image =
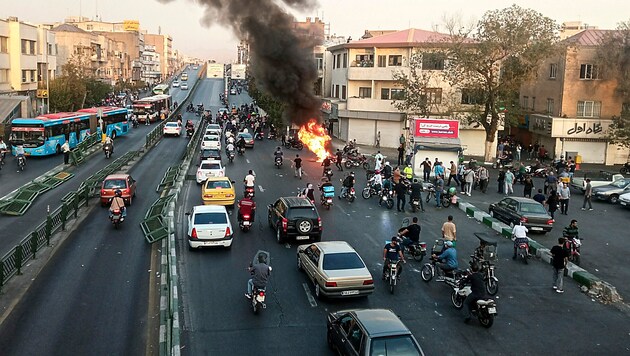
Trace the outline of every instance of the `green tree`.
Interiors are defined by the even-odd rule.
[[[409,61],[409,75],[402,71],[394,71],[393,78],[397,85],[403,88],[403,93],[401,97],[391,102],[393,106],[406,115],[416,115],[424,117],[428,117],[432,113],[440,112],[438,106],[433,103],[428,99],[427,90],[430,86],[432,80],[434,76],[435,71],[423,71],[422,66],[423,54],[415,50],[411,55]]]
[[[82,73],[78,66],[72,61],[70,61],[62,67],[62,75],[56,78],[50,82],[49,92],[50,98],[50,110],[53,112],[70,111],[74,111],[82,108],[86,93],[86,87]]]
[[[501,115],[505,108],[518,107],[518,93],[521,85],[533,76],[544,60],[556,52],[557,32],[558,27],[554,21],[533,10],[513,5],[509,8],[488,11],[471,31],[461,30],[460,26],[448,26],[451,35],[446,45],[448,64],[445,69],[445,74],[451,85],[480,93],[482,100],[479,110],[467,116],[467,122],[480,124],[485,130],[486,134],[484,160],[491,161],[494,155],[493,145],[499,124],[511,125],[515,120],[515,115]]]
[[[257,105],[265,111],[269,117],[269,121],[277,127],[280,127],[284,125],[283,116],[285,105],[276,100],[268,94],[261,90],[257,87],[255,78],[248,72],[248,94],[255,100]]]
[[[99,106],[108,93],[112,92],[112,86],[106,83],[104,83],[94,78],[85,78],[84,81],[86,88],[86,97],[85,101],[84,106],[87,107]]]

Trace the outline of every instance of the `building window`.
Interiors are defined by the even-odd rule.
[[[523,102],[522,107],[523,108],[527,109],[529,106],[529,98],[528,96],[524,96],[523,98]]]
[[[29,54],[27,53],[28,49],[28,45],[27,40],[21,40],[21,53],[24,54]]]
[[[440,88],[426,88],[424,91],[424,95],[427,104],[441,104],[442,96],[442,89]]]
[[[557,74],[557,64],[555,63],[551,63],[549,69],[549,79],[555,79]]]
[[[547,115],[553,115],[554,111],[554,99],[550,98],[548,98],[547,101],[547,107],[546,111]]]
[[[444,70],[445,57],[444,54],[438,53],[424,53],[422,56],[422,70]]]
[[[333,69],[336,68],[336,62],[337,64],[336,59],[336,55],[333,55],[333,63],[332,67]]]
[[[357,56],[356,54],[355,66],[360,67],[373,67],[374,65],[374,55],[370,54],[358,54]]]
[[[582,64],[580,67],[580,79],[591,80],[597,79],[601,79],[601,76],[600,71],[598,66],[593,64]]]
[[[369,87],[359,87],[359,98],[371,98],[371,88]]]
[[[336,68],[341,68],[341,56],[342,55],[338,54],[336,56]]]
[[[339,98],[339,85],[335,85],[335,92],[334,97]]]
[[[403,100],[404,98],[405,93],[404,89],[391,89],[390,91],[391,99],[394,100]]]
[[[347,97],[346,86],[344,85],[342,85],[341,99],[345,100]]]
[[[30,73],[30,82],[35,82],[36,80],[36,70],[31,70]]]
[[[9,69],[0,69],[0,83],[8,83],[9,81]]]
[[[29,71],[25,70],[22,70],[22,83],[26,83],[27,81],[27,72]]]
[[[343,59],[342,64],[343,68],[347,68],[348,56],[348,54],[347,53],[343,53]]]
[[[402,66],[402,55],[390,55],[388,59],[388,66]]]
[[[0,36],[0,53],[8,53],[8,37]]]
[[[29,41],[30,50],[30,54],[34,55],[35,53],[36,55],[35,46],[35,41]]]
[[[483,103],[483,96],[481,92],[479,90],[469,89],[465,88],[461,90],[462,96],[461,100],[461,104],[472,105],[478,105]]]
[[[387,60],[385,55],[379,55],[378,58],[378,67],[386,67]]]
[[[535,105],[536,97],[532,97],[532,101],[531,110],[534,111],[535,111]]]
[[[87,26],[87,31],[92,31],[93,29],[93,25],[89,24]]]
[[[586,117],[599,118],[601,109],[601,102],[597,101],[578,101],[577,108],[577,117]]]
[[[381,91],[381,98],[382,100],[386,100],[390,99],[390,90],[387,88],[382,88]]]

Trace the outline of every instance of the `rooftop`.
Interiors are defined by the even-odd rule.
[[[585,46],[597,46],[601,44],[603,39],[606,35],[617,30],[614,30],[587,29],[563,40],[567,43],[580,45]]]
[[[341,44],[331,47],[332,50],[344,48],[358,48],[381,47],[412,47],[420,45],[418,44],[437,43],[441,43],[447,41],[450,37],[449,35],[437,32],[411,28],[409,29],[403,30],[372,37],[347,43]]]

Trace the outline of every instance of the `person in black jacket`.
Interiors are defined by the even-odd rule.
[[[404,212],[406,201],[407,186],[403,183],[402,178],[399,182],[395,184],[394,189],[397,199],[397,211],[400,212]]]
[[[473,263],[471,267],[472,273],[467,277],[468,281],[471,285],[472,293],[468,295],[464,301],[463,306],[464,321],[467,323],[471,320],[471,312],[472,308],[474,308],[477,301],[485,297],[485,288],[484,277],[479,271],[480,268],[478,263]]]

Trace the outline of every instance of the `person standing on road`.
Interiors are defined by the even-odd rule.
[[[442,233],[442,237],[444,240],[453,242],[453,247],[455,247],[456,239],[456,226],[453,221],[453,216],[449,215],[447,219],[447,222],[444,223],[441,229]]]
[[[422,162],[423,172],[423,178],[424,182],[428,182],[430,177],[431,167],[432,169],[432,164],[429,158],[427,157],[426,156],[425,161]]]
[[[405,157],[405,164],[407,165],[411,165],[411,161],[413,154],[413,150],[411,146],[410,146],[406,148]]]
[[[489,181],[489,173],[487,169],[483,166],[481,166],[478,171],[479,179],[479,187],[482,193],[486,193]]]
[[[339,149],[337,149],[336,155],[335,164],[339,171],[343,171],[342,162],[343,158],[343,154],[341,150]]]
[[[504,180],[504,192],[506,196],[508,195],[512,195],[514,194],[513,189],[513,185],[515,177],[510,168],[509,170],[509,167],[505,173]]]
[[[406,199],[407,187],[403,182],[404,181],[400,180],[395,184],[394,189],[394,190],[397,200],[397,211],[400,212],[405,212],[404,208],[406,203]]]
[[[503,194],[504,193],[505,183],[504,185],[505,177],[505,171],[502,167],[499,171],[497,180],[498,182],[498,192],[499,194]]]
[[[586,183],[583,206],[581,210],[586,210],[586,205],[588,202],[589,207],[589,211],[593,210],[591,201],[592,195],[592,187],[590,177],[585,180]]]
[[[411,165],[412,164],[408,164],[407,166],[403,168],[403,174],[405,175],[406,179],[411,180],[413,177],[413,169]]]
[[[469,168],[467,168],[464,172],[464,179],[466,183],[465,188],[466,188],[465,193],[467,196],[471,196],[472,187],[475,179],[475,173],[473,169]]]
[[[296,154],[296,158],[293,161],[293,165],[292,165],[295,170],[294,175],[295,177],[299,177],[299,179],[302,179],[302,160],[299,156],[299,154]]]
[[[522,147],[520,143],[518,144],[517,145],[515,151],[516,155],[515,156],[517,161],[521,162],[521,155]]]
[[[376,142],[375,146],[376,148],[380,148],[381,135],[380,131],[378,131],[376,137]]]
[[[69,164],[69,160],[70,150],[69,141],[68,143],[67,139],[61,147],[61,149],[64,155],[64,164],[67,165]]]
[[[549,195],[546,201],[547,208],[549,213],[550,213],[551,218],[554,219],[554,216],[555,212],[558,208],[558,196],[556,191],[552,190]]]
[[[398,166],[403,165],[404,161],[404,156],[405,150],[404,145],[402,142],[397,149],[398,153]]]
[[[553,289],[558,293],[563,293],[563,281],[564,269],[567,263],[568,257],[567,251],[563,248],[565,240],[564,238],[558,238],[558,244],[552,247],[550,252],[552,255],[552,264],[554,269],[553,280]]]
[[[538,189],[537,194],[533,196],[533,198],[532,199],[538,202],[544,206],[545,204],[546,197],[545,196],[542,189]]]
[[[404,135],[405,134],[401,134],[399,138],[399,142],[403,149],[404,152],[405,147],[405,143],[406,141]]]
[[[534,187],[533,181],[530,175],[528,175],[525,177],[524,184],[524,197],[529,198],[531,198],[531,194]]]
[[[441,196],[444,190],[444,181],[443,176],[439,175],[436,178],[435,188],[436,206],[437,208],[441,208]]]
[[[570,190],[566,182],[565,182],[559,190],[558,193],[561,209],[561,214],[567,215],[568,211],[568,206],[570,198]]]
[[[453,180],[454,178],[456,185],[458,185],[460,184],[458,177],[457,178],[458,169],[457,165],[452,161],[450,161],[450,167],[448,179],[446,185],[449,186],[450,186],[452,178]]]

